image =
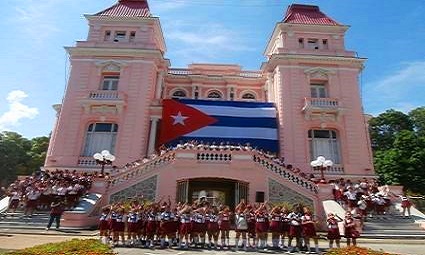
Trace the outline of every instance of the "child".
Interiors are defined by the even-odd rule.
[[[244,250],[247,250],[247,234],[248,228],[247,215],[245,211],[246,210],[246,206],[243,200],[242,200],[240,204],[235,208],[235,214],[236,212],[235,219],[235,230],[236,234],[235,243],[235,249],[238,250],[239,248],[239,242],[241,235],[242,237],[242,246]]]
[[[99,233],[101,241],[104,244],[108,244],[109,232],[109,223],[108,219],[110,211],[110,206],[106,206],[102,208],[102,212],[100,217],[99,220],[99,226],[98,224],[99,230],[100,233]]]
[[[255,228],[257,236],[257,242],[258,248],[263,249],[267,248],[267,234],[269,225],[267,208],[265,203],[264,203],[260,205],[260,206],[256,211],[256,223]]]
[[[329,248],[332,249],[334,241],[335,241],[337,248],[340,248],[340,240],[341,238],[339,230],[338,224],[341,220],[336,219],[335,215],[333,213],[329,213],[327,219],[327,229],[328,229],[327,233],[327,237],[329,241]]]
[[[344,222],[345,231],[344,233],[347,240],[347,246],[350,246],[350,241],[352,240],[353,247],[354,246],[356,246],[356,240],[359,236],[359,232],[356,230],[355,221],[350,212],[346,212]]]
[[[303,208],[304,214],[301,219],[302,233],[303,239],[304,237],[304,242],[307,247],[307,254],[310,253],[310,239],[313,238],[315,245],[315,252],[319,254],[318,240],[315,227],[315,221],[313,220],[313,216],[309,208],[305,207]]]
[[[408,197],[404,195],[402,196],[401,197],[401,206],[403,209],[402,215],[405,217],[410,217],[411,216],[410,209],[412,204],[411,203]],[[406,216],[406,210],[408,215]]]
[[[207,225],[207,232],[209,240],[209,247],[213,247],[213,245],[216,250],[218,246],[219,227],[218,222],[219,218],[218,217],[218,208],[214,206],[211,210],[210,208],[206,217]]]
[[[271,210],[270,217],[269,230],[272,234],[272,245],[273,249],[278,249],[279,247],[279,239],[281,231],[281,212],[280,207],[276,206]]]
[[[219,213],[219,223],[218,221],[220,231],[221,239],[221,248],[228,247],[229,245],[230,240],[229,236],[230,226],[230,218],[231,214],[230,210],[228,206],[225,206],[223,210],[220,212]]]

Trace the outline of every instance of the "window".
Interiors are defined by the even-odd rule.
[[[310,85],[311,93],[311,97],[314,98],[325,98],[329,97],[327,95],[326,86],[323,84],[312,84]]]
[[[250,93],[246,93],[242,95],[242,99],[246,100],[250,100],[255,101],[256,98],[254,94]]]
[[[341,164],[340,154],[339,143],[336,131],[332,130],[309,130],[308,135],[310,150],[310,156],[311,160],[315,160],[319,156],[321,155],[328,159],[332,160],[336,164]]]
[[[109,31],[105,31],[104,40],[105,41],[109,41],[111,37],[111,31],[107,30]]]
[[[129,40],[130,42],[134,42],[136,36],[136,32],[135,31],[131,31],[130,34]]]
[[[126,31],[116,31],[115,33],[114,40],[115,42],[124,41],[126,37]]]
[[[328,43],[327,39],[323,39],[322,41],[323,49],[328,49]]]
[[[208,93],[207,98],[212,99],[220,99],[222,98],[222,94],[218,91],[212,91]]]
[[[303,38],[299,38],[298,40],[299,48],[304,48],[304,39]]]
[[[307,44],[309,49],[319,49],[319,44],[318,39],[308,39]]]
[[[176,90],[172,95],[172,97],[173,99],[184,98],[186,97],[186,92],[182,90]]]
[[[83,156],[90,157],[99,152],[103,150],[109,150],[113,155],[115,150],[116,137],[118,130],[118,125],[111,123],[94,123],[89,125],[87,131]]]
[[[118,87],[119,77],[118,75],[107,75],[103,76],[102,86],[102,90],[117,90]]]

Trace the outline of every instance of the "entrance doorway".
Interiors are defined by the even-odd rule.
[[[177,202],[187,202],[192,203],[197,200],[201,200],[205,199],[213,205],[227,205],[233,208],[243,199],[248,202],[248,183],[243,182],[230,179],[218,178],[196,178],[192,179],[178,181],[177,188]]]

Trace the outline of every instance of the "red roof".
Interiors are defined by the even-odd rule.
[[[150,17],[151,15],[147,1],[148,0],[119,0],[116,4],[102,11],[95,14],[95,16],[101,16],[122,17]]]
[[[335,21],[322,12],[320,10],[318,6],[297,4],[293,4],[288,7],[284,20],[283,18],[284,23],[306,24],[313,25],[341,25]]]

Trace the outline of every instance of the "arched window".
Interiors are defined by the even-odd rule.
[[[218,91],[210,91],[207,96],[207,98],[212,99],[221,99],[223,97],[221,93]]]
[[[245,100],[248,100],[255,101],[256,99],[255,95],[252,93],[251,93],[247,92],[249,93],[244,93],[241,98]]]
[[[86,137],[84,150],[83,155],[88,157],[92,156],[96,153],[100,152],[103,150],[109,150],[113,155],[115,150],[116,137],[118,130],[118,125],[111,123],[93,123],[88,126]]]
[[[336,164],[341,164],[341,156],[339,143],[339,139],[336,131],[332,130],[309,130],[308,133],[311,160],[315,160],[319,156],[321,155],[328,159],[332,160]]]
[[[180,98],[184,98],[187,97],[186,92],[182,90],[176,90],[176,91],[172,93],[172,98],[176,98],[176,99]]]

